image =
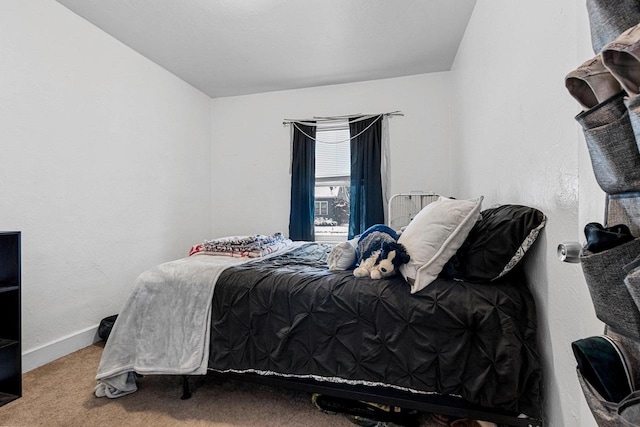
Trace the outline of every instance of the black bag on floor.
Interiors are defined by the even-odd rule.
[[[108,337],[110,334],[114,324],[118,315],[112,315],[102,319],[99,325],[98,330],[98,335],[102,340],[107,341]]]

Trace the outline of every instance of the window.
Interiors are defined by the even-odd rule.
[[[316,240],[331,242],[346,241],[348,232],[350,203],[349,202],[350,178],[350,134],[348,120],[337,122],[333,121],[328,124],[318,124],[316,131],[316,148],[315,157],[316,161],[315,184],[315,215],[314,224]]]
[[[387,167],[389,162],[388,143],[386,136],[385,114],[356,116],[347,120],[346,116],[336,127],[336,118],[315,118],[307,122],[295,121],[284,121],[294,125],[292,132],[291,195],[289,234],[293,240],[323,240],[319,235],[330,234],[328,241],[339,241],[357,236],[372,225],[385,223],[385,203]],[[319,225],[316,233],[314,206],[315,200],[328,202],[327,217],[337,225]]]
[[[327,216],[328,214],[328,201],[320,201],[316,200],[315,203],[315,216]]]

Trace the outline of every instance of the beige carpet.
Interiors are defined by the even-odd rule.
[[[237,381],[226,380],[216,376],[198,377],[191,380],[193,396],[190,400],[180,400],[181,390],[181,377],[147,376],[138,382],[139,390],[131,395],[116,399],[98,398],[93,396],[94,378],[103,346],[98,343],[57,360],[23,375],[23,397],[0,408],[0,426],[62,426],[66,427],[111,426],[195,426],[236,427],[251,426],[298,427],[313,426],[352,427],[356,425],[343,416],[322,413],[311,404],[309,394]],[[441,425],[432,422],[426,413],[423,426],[428,427]]]

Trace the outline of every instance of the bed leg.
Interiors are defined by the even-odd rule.
[[[181,397],[180,398],[181,400],[185,400],[190,399],[192,395],[190,391],[189,380],[189,376],[187,375],[183,375],[183,393]]]

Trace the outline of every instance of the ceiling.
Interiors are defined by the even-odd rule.
[[[61,4],[211,97],[222,97],[404,76],[449,70],[477,0],[168,0],[56,0]]]

